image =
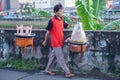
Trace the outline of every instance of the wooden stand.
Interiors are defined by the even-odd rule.
[[[15,43],[14,41],[15,47],[16,50],[16,46],[22,47],[24,51],[23,54],[24,52],[24,56],[26,56],[26,47],[28,46],[32,46],[32,50],[31,51],[33,54],[34,46],[33,42],[34,38],[33,37],[29,38],[25,38],[15,37]]]

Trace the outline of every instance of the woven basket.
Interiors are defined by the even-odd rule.
[[[85,45],[87,44],[81,45],[70,44],[69,46],[69,50],[72,52],[78,53],[85,52],[87,46]]]

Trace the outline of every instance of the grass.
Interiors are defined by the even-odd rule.
[[[19,21],[13,20],[12,21],[8,20],[0,20],[0,28],[7,29],[16,29],[16,25],[18,25],[22,24],[26,26],[27,25],[28,26],[32,25],[33,27],[33,29],[41,29],[45,28],[48,22],[49,21],[44,20],[46,21],[27,21],[23,20]]]
[[[33,58],[25,60],[26,59],[21,59],[13,57],[11,58],[6,61],[0,61],[0,68],[10,68],[11,70],[11,68],[16,70],[29,71],[35,71],[39,69],[40,65],[41,64],[38,64],[36,59]]]
[[[16,24],[5,24],[0,24],[0,29],[16,29]],[[32,25],[33,27],[33,29],[45,29],[46,25]],[[28,26],[30,25],[24,24],[22,25],[27,26]],[[17,25],[21,25],[19,24],[17,24]]]
[[[9,29],[16,29],[16,24],[5,24],[0,24],[0,28]],[[37,25],[32,25],[33,27],[33,29],[43,29],[47,26],[45,25],[39,25],[35,24]],[[28,24],[23,24],[25,26]],[[19,24],[17,24],[17,25],[21,25]]]
[[[0,27],[15,27],[17,25],[13,24],[0,24]]]

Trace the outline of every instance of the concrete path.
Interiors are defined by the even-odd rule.
[[[64,75],[57,75],[53,76],[47,75],[42,72],[38,72],[34,73],[36,72],[33,73],[21,72],[8,70],[0,69],[0,80],[101,80],[99,79],[95,79],[87,78],[83,78],[76,76],[72,78],[65,78]]]

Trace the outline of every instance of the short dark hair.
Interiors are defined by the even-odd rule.
[[[53,12],[58,12],[60,10],[58,9],[63,9],[63,7],[61,3],[59,3],[55,5],[53,10],[55,11]]]

